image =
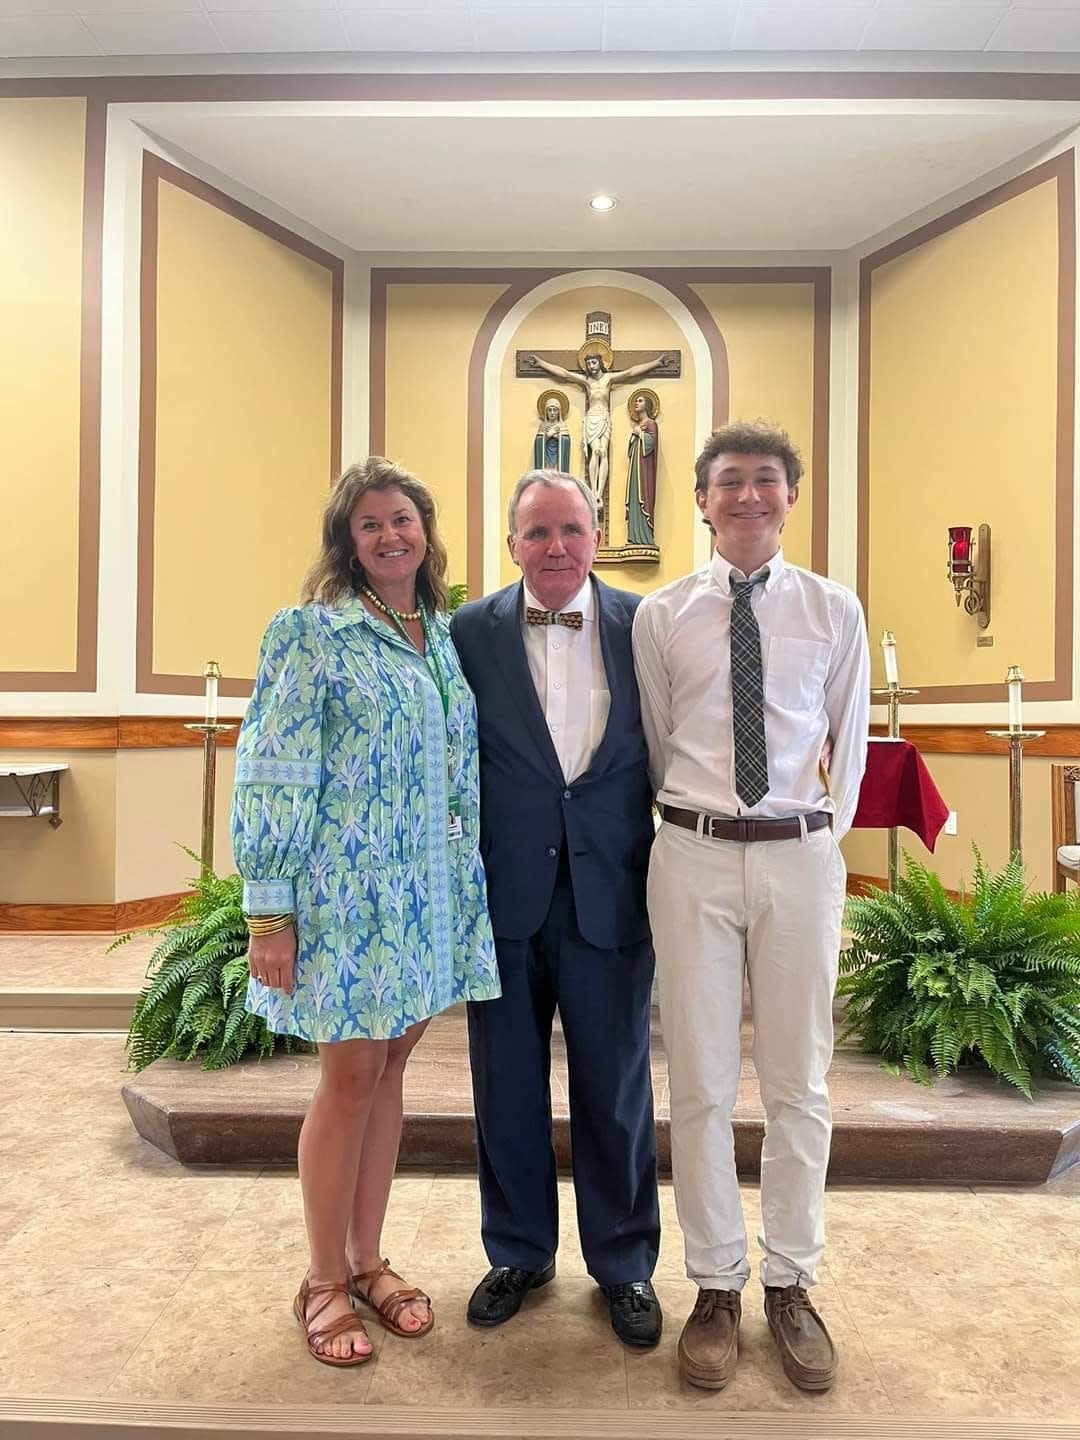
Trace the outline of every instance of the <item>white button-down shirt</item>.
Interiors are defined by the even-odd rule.
[[[522,615],[524,645],[532,678],[566,782],[571,783],[588,769],[606,727],[610,705],[610,694],[601,650],[595,592],[589,579],[577,596],[562,608],[567,612],[580,611],[584,619],[581,631],[558,625],[528,625]],[[539,609],[547,609],[525,587],[524,606]]]
[[[735,792],[730,656],[731,578],[747,579],[715,551],[710,565],[643,598],[635,616],[633,644],[652,777],[658,801],[717,815],[782,818],[818,810],[832,811],[837,839],[851,827],[866,759],[869,719],[869,657],[865,626],[858,598],[847,588],[806,570],[786,564],[780,551],[768,562],[769,578],[753,590],[751,602],[761,637],[769,791],[756,806],[746,807]],[[827,743],[832,747],[827,773],[822,763]]]

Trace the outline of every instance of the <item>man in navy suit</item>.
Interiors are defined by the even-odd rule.
[[[588,1269],[606,1296],[615,1333],[630,1346],[656,1345],[663,1320],[651,1281],[660,1242],[650,1061],[651,992],[654,960],[644,900],[652,830],[650,783],[631,648],[632,623],[639,596],[610,588],[590,576],[600,538],[595,501],[589,486],[565,473],[536,470],[521,477],[510,500],[508,545],[524,579],[456,612],[452,635],[478,704],[481,777],[481,842],[502,984],[502,998],[468,1007],[485,1249],[492,1267],[468,1301],[468,1319],[476,1325],[499,1325],[516,1314],[527,1292],[553,1279],[558,1231],[556,1163],[551,1141],[550,1044],[554,1011],[558,1009],[567,1050],[573,1171],[581,1245]]]

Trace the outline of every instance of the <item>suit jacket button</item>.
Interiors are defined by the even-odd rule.
[[[572,791],[569,789],[565,789],[563,793],[563,798],[567,800],[572,799]]]
[[[557,856],[558,852],[556,847],[548,847],[547,852],[548,856],[553,858]]]

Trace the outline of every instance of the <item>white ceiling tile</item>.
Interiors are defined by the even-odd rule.
[[[401,0],[337,0],[337,8],[344,12],[370,12],[375,14],[396,13],[405,13],[415,16],[422,13],[426,15],[436,12],[456,13],[467,18],[470,10],[470,0],[425,0],[411,6],[403,5]]]
[[[567,5],[523,8],[491,7],[477,4],[473,6],[473,27],[474,49],[487,52],[559,52],[600,50],[602,37],[602,11],[599,3],[583,4],[573,7]]]
[[[1080,0],[1012,0],[1012,8],[1020,10],[1027,9],[1051,9],[1074,10],[1080,9]]]
[[[333,11],[339,8],[336,0],[204,0],[205,7],[212,16],[224,12],[290,12]],[[191,9],[191,0],[187,0],[184,8]]]
[[[832,50],[857,49],[873,12],[872,4],[825,4],[807,0],[765,4],[757,0],[743,0],[736,18],[732,48],[750,50]]]
[[[1008,12],[991,37],[987,47],[991,51],[1080,51],[1080,9],[1014,8]]]
[[[75,56],[100,55],[102,50],[77,16],[35,16],[0,17],[0,56],[9,57]]]
[[[455,52],[472,50],[472,35],[471,20],[467,11],[459,9],[452,11],[412,11],[342,12],[349,48],[359,51],[407,52]]]
[[[933,3],[929,0],[914,4],[906,0],[881,0],[863,36],[862,45],[863,50],[982,50],[1009,7],[1003,0],[984,3],[967,0],[962,3]]]
[[[105,13],[141,13],[149,14],[196,10],[200,8],[200,0],[0,0],[0,15],[22,15],[39,17],[62,16],[70,18]]]
[[[88,16],[85,23],[107,54],[200,54],[219,53],[224,49],[205,12],[190,11],[181,13],[153,14],[138,14],[130,13]]]
[[[662,9],[655,4],[614,4],[609,0],[604,10],[603,49],[610,51],[655,51],[668,52],[721,50],[730,48],[738,0],[705,5],[666,4]]]
[[[349,48],[343,18],[338,12],[312,11],[290,12],[238,12],[212,14],[213,27],[226,49],[237,54],[268,52],[308,52],[341,50]]]

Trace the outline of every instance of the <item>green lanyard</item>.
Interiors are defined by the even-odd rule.
[[[434,633],[426,607],[421,609],[422,624],[425,640],[425,652],[423,657],[439,692],[449,741],[450,681],[445,671],[434,640]]]
[[[434,639],[434,633],[426,607],[421,606],[421,620],[425,641],[423,658],[439,693],[443,711],[447,743],[448,771],[452,778],[455,764],[455,750],[450,734],[449,714],[450,702],[450,682],[439,655]],[[386,610],[411,648],[415,648],[401,615],[390,606],[386,606]]]

